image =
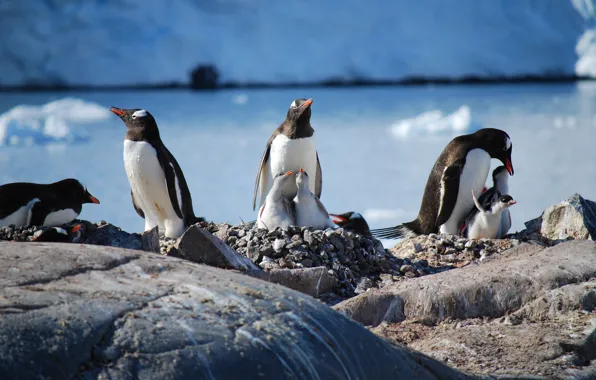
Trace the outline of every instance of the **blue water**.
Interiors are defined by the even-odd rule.
[[[270,90],[241,90],[210,92],[156,91],[0,94],[0,113],[18,104],[41,104],[67,96],[124,108],[146,108],[156,117],[164,141],[180,163],[190,187],[196,213],[213,221],[235,223],[256,219],[251,207],[254,181],[258,163],[269,135],[283,120],[289,104],[297,97],[314,97],[312,124],[317,132],[317,142],[324,178],[322,200],[330,212],[359,211],[366,215],[372,228],[385,227],[409,220],[416,215],[429,171],[441,150],[454,135],[450,133],[414,134],[405,139],[396,139],[390,130],[393,123],[434,109],[449,113],[464,105],[470,106],[472,116],[472,128],[492,127],[506,130],[512,138],[515,173],[510,182],[511,194],[519,203],[512,208],[513,229],[523,229],[523,222],[540,214],[543,209],[576,192],[596,200],[596,112],[596,83],[585,82],[576,84],[534,85],[496,85]],[[89,141],[73,145],[0,148],[0,182],[24,181],[49,182],[68,177],[79,178],[100,201],[101,205],[85,205],[81,217],[92,221],[107,220],[130,231],[141,231],[144,224],[132,207],[128,185],[122,162],[122,142],[126,127],[114,115],[109,120],[80,128],[89,135]]]

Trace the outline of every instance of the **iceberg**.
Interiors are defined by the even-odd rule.
[[[81,132],[71,130],[70,125],[92,123],[104,120],[111,116],[109,110],[101,105],[74,98],[64,98],[40,106],[28,105],[19,105],[0,115],[0,146],[40,145],[54,143],[73,143],[87,140],[87,136]]]
[[[531,0],[501,1],[460,0],[456,2],[433,0],[404,0],[363,2],[359,0],[345,0],[341,2],[310,0],[287,2],[236,0],[183,0],[168,2],[136,0],[80,1],[0,1],[2,20],[0,27],[0,86],[47,85],[70,86],[110,86],[188,83],[191,71],[199,65],[214,65],[225,83],[308,83],[330,81],[402,80],[416,78],[495,78],[529,76],[566,76],[596,74],[590,31],[594,26],[594,4],[592,0],[537,1]]]
[[[445,115],[439,110],[434,110],[423,113],[415,117],[398,121],[392,125],[391,129],[392,135],[399,139],[406,139],[413,135],[421,135],[450,133],[456,135],[461,134],[471,129],[472,125],[471,118],[471,109],[468,105],[463,105],[451,114]]]

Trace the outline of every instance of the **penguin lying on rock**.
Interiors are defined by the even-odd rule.
[[[53,227],[60,226],[71,222],[78,217],[84,203],[100,204],[99,200],[90,194],[85,186],[75,179],[69,178],[51,184],[19,183],[11,183],[0,186],[0,227],[14,225],[18,227],[41,226]]]

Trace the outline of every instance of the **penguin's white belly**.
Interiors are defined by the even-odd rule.
[[[475,207],[472,195],[472,189],[478,198],[479,197],[486,181],[490,167],[491,156],[485,150],[481,149],[473,149],[468,152],[463,170],[460,176],[459,187],[456,203],[452,212],[446,223],[440,226],[440,233],[458,234],[460,225],[473,207]]]
[[[297,197],[294,199],[296,210],[296,225],[303,227],[311,227],[317,230],[323,230],[334,225],[329,216],[329,215],[321,211],[313,197]]]
[[[184,231],[184,222],[178,216],[174,210],[169,196],[164,172],[158,160],[156,150],[147,142],[124,140],[124,163],[129,182],[137,204],[143,211],[145,218],[145,231],[157,226],[169,237],[179,237]]]
[[[268,181],[267,193],[272,186],[274,177],[278,174],[292,170],[297,173],[301,167],[307,172],[309,179],[309,187],[311,192],[315,193],[316,172],[317,167],[316,148],[316,141],[314,135],[306,138],[291,139],[280,133],[271,143],[270,151]],[[293,199],[297,192],[296,181],[287,181],[282,194],[289,199]]]
[[[77,218],[78,214],[72,209],[64,209],[62,210],[54,211],[48,214],[44,220],[43,226],[51,227],[55,227],[63,225],[69,223]]]
[[[511,217],[509,209],[505,209],[501,214],[501,221],[499,230],[497,238],[503,238],[507,233],[511,227]],[[509,195],[509,188],[507,183],[503,183],[496,189],[503,195]]]
[[[489,215],[481,213],[478,213],[468,227],[468,238],[473,239],[479,239],[483,238],[488,239],[492,239],[497,238],[498,233],[500,228],[501,214],[495,215]]]
[[[31,214],[31,209],[34,204],[40,201],[38,198],[35,198],[27,203],[27,204],[21,207],[11,214],[0,220],[0,227],[4,227],[14,225],[17,227],[28,227],[30,222]]]
[[[266,202],[259,210],[259,216],[257,222],[257,227],[272,230],[279,227],[286,229],[290,226],[295,224],[295,222],[291,215],[288,214],[280,203]]]

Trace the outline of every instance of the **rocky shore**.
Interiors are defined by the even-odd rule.
[[[113,270],[97,268],[92,256],[111,258],[122,254],[113,249],[128,248],[136,263],[151,259],[155,264],[130,266],[123,255],[125,272],[150,282],[182,263],[206,264],[197,268],[219,267],[238,274],[224,275],[231,284],[251,283],[231,291],[252,295],[251,304],[262,298],[276,305],[269,293],[280,284],[319,299],[393,344],[402,355],[421,355],[405,346],[416,349],[439,361],[424,357],[433,365],[442,363],[489,378],[494,375],[516,378],[535,376],[547,378],[588,378],[596,373],[596,339],[596,266],[596,204],[576,194],[557,205],[547,208],[541,216],[526,223],[526,229],[500,240],[470,240],[455,236],[434,234],[403,240],[387,251],[377,239],[342,230],[315,231],[305,228],[265,231],[248,224],[233,226],[226,224],[201,223],[192,227],[178,239],[160,238],[157,229],[141,234],[130,234],[106,222],[94,223],[79,220],[63,228],[62,241],[79,244],[59,245],[51,243],[0,243],[2,257],[13,254],[35,257],[46,263],[36,270],[37,261],[23,269],[20,261],[0,267],[0,278],[35,277],[47,272],[60,258],[94,246],[83,261],[69,261],[74,274]],[[9,285],[0,297],[0,315],[27,314],[38,309],[36,298],[16,298]],[[124,379],[113,365],[133,365],[126,353],[118,359],[105,361],[101,355],[86,364],[85,378],[97,378],[98,373]],[[6,227],[0,229],[0,240],[22,242],[52,239],[49,229],[36,227],[25,229]],[[202,269],[199,277],[182,276],[195,284],[189,299],[179,305],[202,305],[202,294],[212,294],[213,288],[203,290],[207,276],[221,276]],[[133,320],[128,310],[111,314],[112,332]],[[168,297],[185,298],[184,293],[165,292],[159,308],[176,309]],[[234,295],[228,294],[214,300],[213,311],[218,313],[225,309]],[[99,293],[122,287],[108,277],[105,283],[96,283]],[[162,314],[150,316],[151,324],[181,324]],[[421,378],[469,378],[463,373],[438,374],[434,372]],[[0,326],[0,358],[7,341],[2,339],[2,328],[21,328],[11,322]],[[142,357],[147,354],[140,348],[128,348]],[[126,334],[135,334],[139,326],[130,325]],[[199,307],[191,306],[195,317],[200,319]],[[45,279],[33,279],[25,284],[45,283]],[[198,326],[192,334],[204,334],[203,327]],[[370,376],[372,369],[363,364],[362,370]],[[121,349],[120,336],[111,344]],[[305,327],[295,320],[292,329]],[[7,374],[0,364],[0,378]],[[62,306],[60,296],[52,302]],[[245,311],[234,318],[245,319]],[[146,360],[142,366],[155,367]],[[122,302],[132,295],[122,294]],[[252,342],[259,341],[251,331]],[[31,322],[34,330],[42,327]]]

